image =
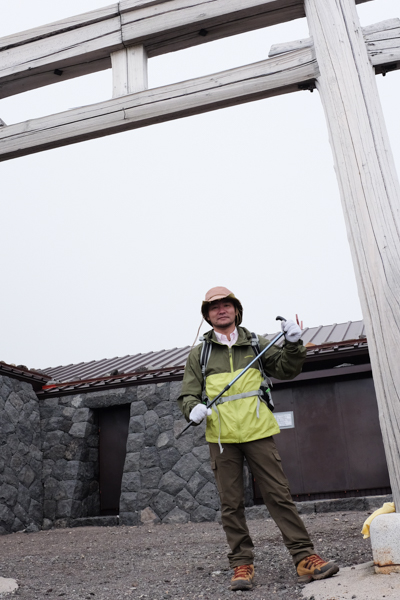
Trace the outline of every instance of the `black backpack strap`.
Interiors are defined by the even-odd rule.
[[[267,405],[269,409],[273,412],[275,408],[272,398],[271,389],[273,386],[272,382],[266,373],[261,358],[259,358],[258,363],[260,372],[263,378],[260,388],[261,393],[260,397]],[[257,334],[251,331],[251,344],[254,352],[256,356],[261,353],[261,350]]]
[[[212,348],[212,343],[206,340],[203,337],[199,339],[202,341],[202,346],[200,354],[200,363],[203,379],[202,398],[202,402],[207,405],[208,399],[206,393],[206,369],[210,356]]]

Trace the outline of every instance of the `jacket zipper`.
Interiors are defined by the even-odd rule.
[[[233,402],[234,405],[237,412],[236,419],[237,428],[238,432],[239,443],[241,442],[240,429],[240,421],[238,413],[238,403]],[[231,370],[231,374],[235,373],[234,372],[233,364],[233,360],[232,347],[228,347],[229,351],[229,357]]]

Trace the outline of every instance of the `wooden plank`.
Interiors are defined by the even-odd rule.
[[[242,32],[304,16],[303,0],[170,0],[163,2],[143,0],[135,2],[130,1],[121,2],[121,15],[117,3],[91,12],[0,39],[0,98],[62,80],[63,74],[54,76],[54,71],[68,71],[68,78],[90,73],[111,66],[110,54],[129,45],[145,45],[149,57],[185,48]]]
[[[378,33],[380,38],[383,31],[397,28],[399,25],[399,18],[393,18],[379,22],[363,27],[362,28],[363,34],[365,39],[373,39],[373,34]]]
[[[381,66],[384,65],[390,70],[400,69],[400,19],[396,18],[374,24],[361,29],[366,43],[368,54],[372,64],[375,68],[378,75],[386,70]],[[304,38],[306,39],[297,40],[271,46],[268,56],[273,57],[305,47],[312,47],[312,38]]]
[[[148,88],[147,56],[144,46],[133,46],[114,53],[111,56],[113,79],[113,97],[116,97],[141,91]]]
[[[70,76],[74,76],[75,69],[82,74],[90,73],[103,64],[110,66],[110,53],[123,48],[122,37],[119,17],[116,17],[97,22],[82,28],[78,28],[43,39],[36,40],[30,43],[17,46],[11,49],[3,50],[0,55],[0,98],[10,95],[10,89],[14,91],[21,85],[21,92],[36,86],[40,82],[52,83],[62,80],[63,73],[68,67]],[[24,77],[28,79],[27,83],[23,81]],[[6,86],[11,82],[11,87]],[[53,72],[57,70],[58,74]]]
[[[389,143],[375,80],[353,0],[305,0],[306,13],[320,72],[316,82],[325,110],[348,234],[367,334],[369,350],[379,410],[379,415],[389,473],[396,509],[400,512],[400,371],[398,367],[400,361],[400,187]]]
[[[81,14],[72,16],[62,20],[13,34],[0,38],[0,51],[6,50],[26,43],[30,43],[37,40],[46,38],[50,36],[90,25],[97,22],[109,19],[120,15],[118,3],[116,3],[108,6]]]
[[[303,0],[171,0],[167,3],[159,3],[152,8],[150,13],[147,7],[124,13],[121,16],[123,39],[126,44],[140,42],[145,43],[149,57],[164,53],[166,47],[170,51],[184,48],[215,39],[290,20],[304,16]],[[218,33],[214,30],[218,27]],[[200,30],[204,35],[199,34]]]
[[[312,49],[304,49],[291,54],[203,77],[155,89],[148,90],[57,114],[6,127],[0,130],[0,160],[5,160],[81,141],[182,117],[201,113],[216,109],[298,90],[299,83],[312,80],[317,76],[318,72]]]

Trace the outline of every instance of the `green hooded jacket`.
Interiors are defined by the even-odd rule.
[[[212,408],[212,416],[207,416],[206,437],[208,442],[242,443],[271,436],[280,432],[277,422],[272,413],[264,402],[260,402],[257,393],[263,379],[256,362],[222,397],[223,402]],[[251,362],[255,356],[251,341],[251,334],[245,327],[238,327],[238,340],[231,348],[218,342],[213,329],[207,332],[203,337],[212,343],[212,349],[206,370],[206,396],[211,400]],[[306,351],[301,340],[295,343],[285,342],[282,348],[272,346],[262,357],[265,370],[269,376],[284,380],[292,379],[300,373],[306,356]],[[203,379],[200,362],[201,343],[190,352],[186,365],[181,394],[178,399],[179,406],[188,422],[191,410],[202,400]],[[227,397],[240,395],[254,391],[256,395],[227,401]],[[261,351],[267,346],[269,341],[258,335]]]

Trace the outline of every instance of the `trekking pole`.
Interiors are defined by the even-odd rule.
[[[257,362],[264,353],[270,348],[283,336],[284,336],[284,332],[282,331],[267,345],[265,349],[260,352],[231,382],[227,384],[227,385],[213,400],[207,404],[207,408],[211,408],[221,397],[225,392],[229,390],[234,383],[251,368],[253,364]],[[189,421],[188,425],[176,436],[176,440],[188,429],[194,424],[194,421]],[[275,320],[283,321],[287,320],[281,316],[277,316]]]

